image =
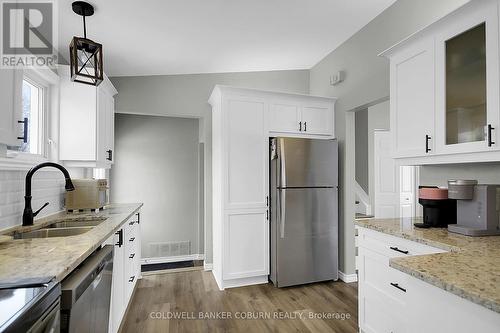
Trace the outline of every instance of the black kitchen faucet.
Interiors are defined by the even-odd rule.
[[[37,216],[39,212],[49,204],[48,202],[35,212],[32,211],[31,202],[32,198],[31,194],[31,190],[32,178],[35,172],[40,169],[46,167],[53,167],[58,169],[64,174],[65,178],[65,187],[66,191],[72,191],[75,189],[70,177],[69,173],[66,168],[56,163],[50,162],[46,162],[38,165],[34,167],[29,170],[26,176],[25,191],[25,206],[23,215],[23,219],[22,226],[29,226],[33,225],[33,221],[35,216]]]

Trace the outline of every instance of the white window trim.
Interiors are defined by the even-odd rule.
[[[24,69],[22,76],[23,80],[25,76],[47,88],[44,98],[44,102],[46,111],[43,118],[43,131],[44,135],[42,144],[43,146],[41,155],[7,150],[5,145],[0,145],[0,156],[5,156],[0,158],[0,170],[27,170],[36,165],[50,160],[57,161],[58,157],[57,150],[53,146],[54,140],[56,143],[58,139],[59,109],[59,76],[47,67],[45,68],[40,68]]]

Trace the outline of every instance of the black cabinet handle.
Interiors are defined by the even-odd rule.
[[[23,136],[21,137],[17,137],[17,139],[22,140],[23,140],[23,143],[27,143],[28,141],[28,129],[29,119],[25,117],[24,120],[20,121],[17,122],[23,124]]]
[[[135,253],[133,253],[128,257],[131,259],[133,259],[135,257]]]
[[[119,231],[114,234],[117,234],[119,237],[118,243],[114,244],[117,245],[119,247],[121,247],[123,244],[123,229],[120,229]]]
[[[135,237],[133,237],[128,240],[131,242],[133,242],[135,239]]]
[[[108,157],[107,158],[108,161],[112,161],[113,159],[113,152],[114,151],[110,150],[105,151],[108,153]]]
[[[266,220],[269,220],[269,214],[267,209],[266,212]]]
[[[304,131],[307,132],[307,122],[304,122]]]
[[[400,287],[398,283],[391,283],[389,284],[396,288],[404,292],[408,291],[404,288]]]
[[[136,223],[137,221],[137,224],[140,224],[140,213],[136,213],[137,219]]]
[[[431,136],[427,135],[426,136],[426,145],[425,152],[428,153],[432,150],[431,149],[429,146],[429,140],[431,140]]]
[[[408,251],[401,250],[397,247],[390,247],[391,250],[399,252],[404,254],[408,254],[410,252]]]
[[[132,283],[134,281],[135,277],[136,276],[134,276],[130,277],[131,278],[127,281],[130,282]]]
[[[488,146],[490,147],[496,143],[493,141],[492,140],[492,130],[496,129],[490,124],[488,124]]]
[[[299,131],[302,131],[302,123],[300,120],[299,125]]]
[[[130,222],[129,223],[130,227],[131,226],[135,224],[136,222],[137,221],[132,221]]]
[[[266,205],[268,208],[269,204],[269,198],[270,197],[266,196]]]

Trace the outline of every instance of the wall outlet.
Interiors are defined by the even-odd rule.
[[[339,71],[336,73],[331,75],[330,78],[330,85],[336,85],[344,81],[345,76],[345,72],[343,71]]]

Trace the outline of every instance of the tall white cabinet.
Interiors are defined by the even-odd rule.
[[[22,134],[20,130],[22,125],[17,122],[22,120],[21,92],[22,90],[22,77],[23,75],[21,70],[7,69],[0,69],[0,132],[0,144],[15,145],[19,143],[18,137]]]
[[[208,102],[212,105],[212,115],[213,231],[213,273],[220,289],[252,284],[264,283],[268,281],[269,263],[269,137],[282,136],[330,139],[334,137],[334,99],[220,86],[216,86]]]

